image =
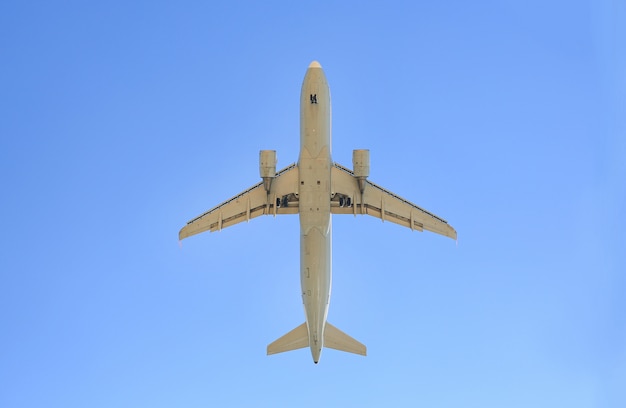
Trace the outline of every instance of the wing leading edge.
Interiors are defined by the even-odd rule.
[[[439,217],[367,180],[362,194],[357,179],[352,171],[336,163],[331,170],[331,180],[333,197],[331,203],[331,214],[366,214],[419,231],[427,230],[453,239],[457,239],[457,233],[445,220]]]
[[[295,163],[278,172],[272,182],[270,192],[266,191],[262,181],[230,199],[189,221],[179,232],[179,240],[207,231],[213,232],[262,215],[293,214],[298,214],[297,188],[298,184],[298,168]]]

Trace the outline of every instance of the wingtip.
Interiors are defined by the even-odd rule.
[[[452,226],[448,225],[449,229],[449,234],[448,232],[447,236],[454,240],[458,242],[458,237],[457,232]]]
[[[188,223],[180,229],[178,234],[179,240],[182,240],[191,236],[194,235],[194,231],[190,228],[193,225],[190,223]]]

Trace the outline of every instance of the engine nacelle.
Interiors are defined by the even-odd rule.
[[[366,184],[365,181],[369,175],[370,167],[370,157],[368,149],[357,149],[353,151],[353,167],[354,175],[357,179],[361,193],[363,193]]]
[[[260,150],[259,165],[260,177],[263,179],[265,191],[269,193],[271,186],[272,181],[276,175],[276,169],[277,159],[275,150]]]

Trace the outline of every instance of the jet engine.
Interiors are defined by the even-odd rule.
[[[259,166],[260,176],[263,179],[264,187],[267,193],[269,193],[271,188],[271,184],[276,175],[276,169],[277,159],[275,150],[260,150]]]
[[[370,167],[370,157],[368,149],[357,149],[353,151],[353,166],[354,176],[358,179],[358,184],[362,194],[364,190],[366,185],[366,179],[369,175]]]

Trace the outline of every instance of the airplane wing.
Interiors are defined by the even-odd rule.
[[[298,214],[298,203],[296,194],[298,185],[298,168],[295,163],[278,172],[272,182],[270,192],[267,194],[262,181],[241,193],[191,220],[179,231],[179,240],[207,231],[214,232],[241,222],[246,221],[261,215],[292,214]]]
[[[366,214],[388,221],[419,231],[427,230],[453,239],[457,239],[457,233],[445,220],[433,214],[369,181],[365,180],[365,187],[362,195],[357,178],[352,171],[336,163],[331,169],[332,196],[331,201],[331,214]]]

